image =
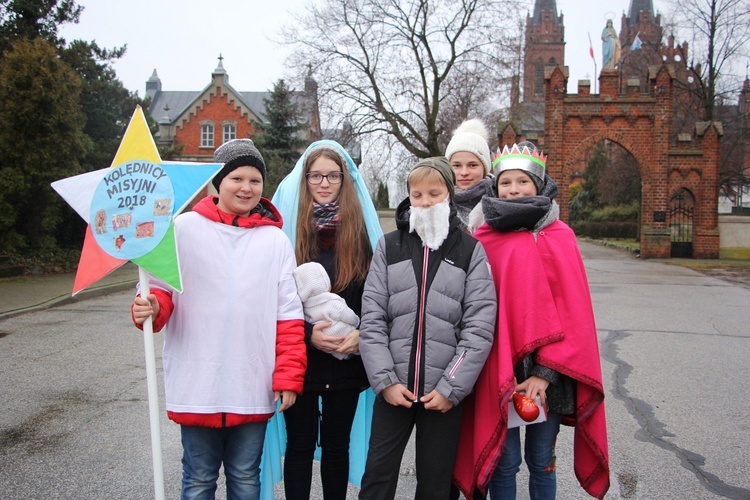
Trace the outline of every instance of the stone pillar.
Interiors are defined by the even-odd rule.
[[[567,66],[564,70],[557,66],[550,72],[545,72],[545,151],[548,156],[546,164],[547,174],[558,182],[559,192],[557,200],[560,207],[560,218],[566,222],[569,217],[569,209],[568,205],[569,195],[569,189],[568,182],[563,181],[564,160],[566,153],[563,142],[564,110],[564,101],[566,93],[567,77]]]
[[[649,179],[643,183],[642,196],[641,257],[646,258],[669,258],[671,253],[671,247],[669,223],[667,215],[670,197],[668,190],[668,162],[669,140],[673,115],[672,102],[673,74],[667,66],[663,66],[650,75],[650,85],[653,90],[652,94],[655,99],[653,135],[650,147],[653,164],[653,172]]]
[[[600,99],[605,100],[615,100],[618,94],[619,72],[615,69],[602,69],[599,79],[600,84],[599,87],[599,91]]]
[[[720,238],[718,226],[718,212],[717,208],[718,190],[718,181],[720,166],[720,140],[723,133],[723,128],[719,122],[700,122],[695,125],[699,136],[703,152],[700,187],[696,198],[696,209],[694,217],[693,258],[711,259],[718,258],[720,254]]]

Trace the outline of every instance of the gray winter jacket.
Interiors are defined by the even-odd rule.
[[[423,246],[417,233],[409,233],[409,201],[407,197],[397,210],[397,230],[382,237],[378,243],[364,289],[359,346],[370,384],[377,394],[393,384],[401,383],[419,398],[435,389],[455,405],[470,393],[490,351],[495,327],[497,303],[495,289],[483,247],[474,238],[460,230],[454,206],[451,213],[451,226],[448,236],[439,249],[434,252]]]

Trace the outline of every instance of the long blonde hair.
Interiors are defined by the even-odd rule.
[[[306,175],[314,161],[322,156],[335,162],[340,168],[343,175],[338,199],[339,207],[340,223],[336,232],[335,261],[335,281],[332,285],[332,291],[341,291],[353,282],[364,282],[368,272],[372,252],[364,220],[362,208],[346,164],[340,154],[328,148],[316,148],[309,152],[305,160],[304,170],[300,180],[299,192],[300,194],[297,218],[295,254],[298,264],[312,261],[317,257],[318,249],[317,229],[313,226],[313,198],[308,187]]]

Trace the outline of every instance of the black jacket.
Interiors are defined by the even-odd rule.
[[[312,324],[305,322],[305,330],[307,347],[308,363],[304,384],[304,391],[325,391],[357,388],[363,391],[368,385],[367,377],[360,355],[354,355],[345,360],[340,360],[329,354],[316,349],[311,342]],[[348,287],[341,291],[335,292],[345,300],[348,306],[360,317],[364,282],[350,283]],[[329,276],[331,283],[335,283],[335,247],[325,250],[319,244],[317,261],[324,267]],[[333,230],[324,230],[320,232],[330,231],[330,234],[318,235],[334,238]]]

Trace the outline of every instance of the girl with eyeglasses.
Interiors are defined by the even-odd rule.
[[[310,498],[313,456],[319,443],[323,494],[325,499],[345,499],[349,480],[358,485],[364,469],[369,431],[369,420],[374,394],[369,390],[367,378],[359,353],[359,329],[353,329],[345,338],[325,334],[330,322],[305,325],[308,361],[303,393],[297,400],[294,412],[284,412],[287,440],[284,464],[285,495],[289,500]],[[382,234],[377,214],[368,192],[356,166],[344,148],[334,141],[318,141],[309,146],[292,171],[281,183],[273,198],[284,220],[283,230],[292,241],[298,265],[308,262],[318,262],[326,269],[334,292],[344,298],[348,306],[359,316],[364,285],[375,245]],[[350,456],[350,435],[357,441],[352,443]]]

